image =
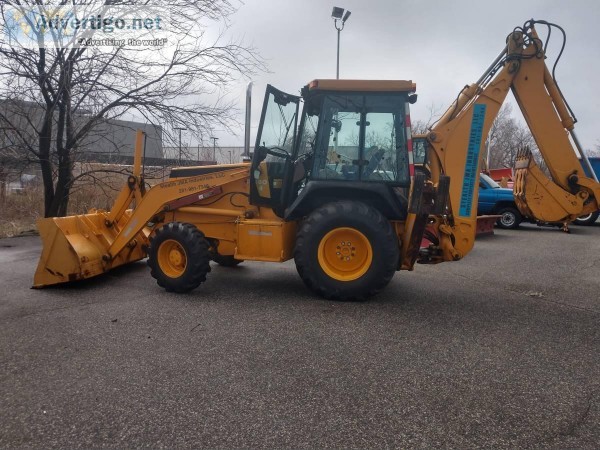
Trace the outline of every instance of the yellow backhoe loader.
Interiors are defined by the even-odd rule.
[[[301,96],[289,95],[268,85],[251,163],[173,169],[169,180],[145,190],[140,167],[143,136],[138,133],[134,171],[110,212],[95,210],[86,215],[44,219],[38,223],[44,247],[34,281],[34,288],[97,276],[117,266],[147,257],[153,278],[169,292],[187,292],[201,285],[210,270],[210,260],[229,267],[245,260],[281,262],[294,258],[299,274],[307,286],[321,296],[334,299],[364,299],[384,288],[397,270],[413,270],[415,263],[436,263],[461,260],[472,248],[475,237],[480,154],[484,140],[508,92],[512,90],[551,172],[550,180],[536,165],[529,151],[522,152],[517,160],[515,191],[521,209],[530,217],[549,222],[569,221],[600,208],[600,183],[586,176],[568,136],[579,147],[573,131],[574,120],[545,61],[546,44],[538,38],[534,25],[556,27],[548,22],[531,20],[508,35],[505,48],[477,82],[464,88],[447,111],[427,135],[427,172],[414,171],[409,106],[417,100],[413,81],[314,80],[302,89]],[[424,236],[432,243],[424,249],[421,244]]]

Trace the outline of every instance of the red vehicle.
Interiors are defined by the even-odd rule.
[[[513,173],[512,168],[502,168],[498,169],[491,169],[482,172],[486,173],[491,178],[498,183],[504,188],[511,188],[512,190],[513,184]]]

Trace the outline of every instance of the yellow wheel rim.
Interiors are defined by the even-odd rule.
[[[157,258],[158,258],[158,265],[164,274],[171,278],[177,278],[183,275],[187,266],[187,256],[185,251],[179,242],[170,239],[165,241],[159,246]]]
[[[372,248],[370,243],[366,236],[356,229],[343,227],[335,229],[326,234],[320,241],[318,249],[318,262],[325,273],[332,278],[339,281],[350,281],[358,279],[366,273],[371,266],[373,255]]]

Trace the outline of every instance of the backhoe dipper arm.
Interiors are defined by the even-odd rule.
[[[456,100],[432,128],[427,137],[431,150],[429,156],[432,182],[437,185],[442,174],[450,177],[450,193],[446,213],[435,218],[434,226],[439,238],[436,260],[429,255],[429,263],[462,259],[471,249],[475,240],[480,162],[485,139],[508,93],[511,88],[555,181],[546,178],[530,156],[525,155],[522,159],[527,161],[526,173],[517,171],[517,184],[522,191],[516,193],[521,200],[519,206],[528,216],[545,221],[572,220],[583,213],[599,209],[600,184],[585,176],[568,137],[568,130],[573,128],[573,121],[551,75],[546,67],[543,46],[530,21],[523,28],[519,28],[508,36],[507,45],[490,67],[475,84],[464,87]]]

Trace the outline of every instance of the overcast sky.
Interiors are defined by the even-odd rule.
[[[556,76],[562,90],[579,120],[576,131],[585,148],[591,148],[600,143],[600,132],[597,125],[600,114],[600,94],[593,89],[600,76],[600,3],[596,0],[503,0],[499,1],[435,0],[338,0],[334,2],[319,0],[246,0],[232,19],[230,34],[254,45],[267,62],[270,72],[253,77],[254,85],[252,146],[254,139],[265,87],[269,83],[289,93],[298,93],[301,87],[316,78],[335,78],[336,50],[336,32],[330,15],[333,6],[340,6],[353,12],[341,35],[340,78],[357,79],[408,79],[416,82],[420,101],[412,107],[412,120],[427,120],[431,104],[444,109],[450,104],[464,85],[475,82],[502,49],[508,32],[532,18],[548,20],[563,27],[567,34],[567,46],[557,68]],[[243,145],[243,129],[237,137],[227,133],[218,133],[219,145]],[[240,119],[243,123],[245,80],[231,91],[232,98],[239,98]],[[561,45],[560,33],[553,33],[548,55],[552,65]]]

